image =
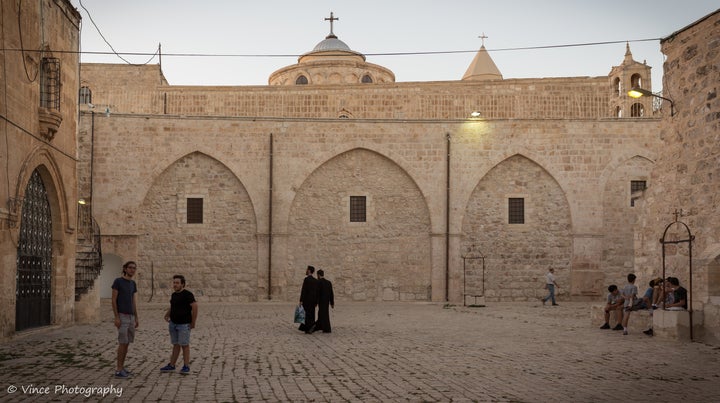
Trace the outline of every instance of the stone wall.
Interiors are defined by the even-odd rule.
[[[39,173],[46,191],[51,212],[52,228],[50,306],[50,323],[65,325],[74,320],[75,252],[75,230],[77,218],[76,147],[78,77],[79,55],[71,52],[61,53],[56,50],[74,51],[79,48],[79,15],[68,0],[45,0],[37,2],[4,2],[0,23],[2,31],[0,47],[0,135],[3,139],[0,152],[4,175],[0,183],[0,302],[4,308],[0,314],[0,339],[12,335],[16,330],[18,247],[23,208],[29,208],[24,202],[28,183],[34,171]],[[40,106],[40,69],[43,57],[56,58],[59,63],[59,107],[50,109]],[[44,49],[43,53],[26,49]]]
[[[720,101],[718,97],[720,78],[720,12],[715,12],[662,40],[661,50],[666,56],[664,80],[664,95],[674,101],[676,114],[671,117],[669,105],[663,105],[663,123],[661,133],[663,145],[659,150],[659,158],[652,171],[651,178],[653,185],[646,193],[638,236],[636,262],[641,270],[649,275],[659,275],[662,269],[662,249],[659,241],[665,230],[676,218],[687,225],[695,238],[692,247],[692,309],[704,309],[703,304],[720,304],[718,264],[720,257],[720,215],[717,207],[720,203],[720,137]],[[677,276],[686,288],[690,287],[689,265],[689,248],[684,244],[666,246],[666,276]],[[669,226],[667,240],[687,239],[687,230],[679,224]],[[705,323],[718,323],[717,310],[708,308]],[[717,326],[711,326],[714,330],[706,337],[717,340]]]
[[[615,96],[612,92],[607,77],[520,79],[485,81],[459,81],[412,83],[270,86],[220,87],[161,86],[162,75],[154,66],[123,66],[83,64],[82,82],[92,90],[94,104],[101,113],[107,107],[113,113],[154,114],[197,116],[296,118],[338,118],[342,113],[357,119],[423,119],[430,120],[467,119],[472,111],[480,111],[484,118],[500,119],[515,118],[556,119],[592,119],[612,117],[611,99]],[[113,84],[116,76],[120,85]]]
[[[463,287],[462,253],[482,236],[494,262],[487,268],[501,274],[487,291],[499,300],[531,299],[543,292],[541,278],[549,264],[557,268],[564,297],[598,297],[607,286],[602,255],[605,244],[604,210],[615,207],[603,201],[604,191],[624,195],[618,203],[628,207],[630,179],[649,174],[632,160],[653,161],[657,119],[528,119],[465,121],[434,121],[327,119],[250,119],[239,117],[189,117],[112,113],[109,117],[95,113],[94,184],[95,213],[103,234],[103,250],[126,259],[142,260],[138,276],[142,296],[149,294],[151,267],[155,272],[155,292],[164,292],[162,277],[180,270],[208,299],[222,299],[225,286],[235,293],[224,297],[250,300],[266,298],[270,282],[273,298],[293,301],[307,264],[328,270],[327,277],[337,283],[339,298],[377,300],[444,300],[447,276],[450,301],[460,301]],[[176,186],[195,183],[246,191],[245,208],[256,223],[239,231],[246,240],[233,245],[237,258],[206,263],[202,259],[226,254],[212,224],[198,229],[177,226],[178,196],[189,192]],[[509,194],[523,194],[538,204],[527,212],[533,230],[506,232],[502,219]],[[348,222],[348,198],[354,195],[367,195],[372,220],[363,225]],[[196,249],[194,241],[207,247],[187,268],[179,256],[188,256],[187,248]],[[242,273],[256,275],[255,281],[235,279],[238,258],[249,262]],[[450,150],[450,226],[446,226],[448,146]],[[184,158],[202,156],[213,164],[200,168]],[[90,134],[92,114],[84,112],[81,131]],[[208,198],[209,213],[218,214],[215,196]],[[483,233],[481,228],[490,218],[496,227]],[[218,227],[231,226],[232,217],[219,221]],[[231,280],[213,292],[214,281]],[[633,260],[631,254],[617,257],[622,263]],[[272,249],[268,244],[272,210]],[[167,242],[161,241],[165,231],[173,234]],[[447,235],[450,250],[444,250]],[[490,186],[490,194],[479,190]]]

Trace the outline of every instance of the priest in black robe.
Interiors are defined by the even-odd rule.
[[[331,306],[334,310],[334,295],[331,282],[324,278],[324,271],[319,269],[317,273],[318,279],[318,318],[315,330],[321,330],[325,333],[331,333],[331,327],[329,313],[329,309]]]
[[[318,300],[318,280],[313,275],[315,268],[312,266],[308,266],[306,270],[306,275],[301,290],[300,303],[303,307],[305,311],[305,322],[299,326],[299,330],[303,331],[306,333],[312,333],[315,329],[315,310]]]

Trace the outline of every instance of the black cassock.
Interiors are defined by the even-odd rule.
[[[318,299],[318,280],[311,275],[307,275],[303,282],[300,299],[302,302],[303,307],[305,311],[305,323],[300,325],[299,330],[307,332],[311,332],[315,323],[315,309]]]
[[[334,295],[331,282],[323,278],[318,280],[318,318],[316,326],[316,330],[321,330],[327,333],[331,332],[331,327],[329,313],[329,306],[334,304]]]

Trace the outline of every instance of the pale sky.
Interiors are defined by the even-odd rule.
[[[252,0],[122,0],[81,0],[109,43],[119,52],[153,53],[162,45],[162,69],[170,85],[266,85],[271,72],[297,62],[297,56],[312,50],[329,33],[330,27],[326,20],[332,11],[339,20],[334,22],[334,33],[353,50],[365,54],[368,62],[381,65],[393,71],[398,82],[460,80],[481,45],[480,35],[486,34],[485,45],[504,78],[606,76],[612,67],[622,62],[628,40],[635,60],[652,66],[652,91],[662,90],[662,64],[664,60],[658,41],[632,42],[636,40],[666,37],[719,8],[717,0],[449,0]],[[81,50],[85,52],[109,52],[110,48],[102,39],[78,0],[70,0],[82,14]],[[126,63],[116,56],[83,54],[82,62]],[[501,50],[531,47],[607,42],[620,41],[614,44],[531,50]],[[397,56],[375,54],[447,51],[470,51],[466,53]],[[144,55],[122,56],[132,63],[145,63],[151,57]],[[250,57],[236,56],[175,56],[171,54],[234,55],[259,55]],[[267,57],[262,55],[294,55],[289,57]],[[149,63],[158,64],[157,56]]]

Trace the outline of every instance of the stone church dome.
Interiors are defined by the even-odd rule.
[[[312,52],[325,51],[344,51],[353,52],[348,45],[333,35],[328,35],[325,40],[322,41],[315,46]]]
[[[364,62],[366,59],[362,53],[352,50],[350,47],[331,32],[325,39],[317,44],[313,49],[313,50],[302,55],[298,59],[298,63],[302,63],[309,60],[309,56],[320,56],[325,58],[329,57],[338,58],[361,58]]]
[[[268,81],[270,85],[305,85],[328,84],[366,84],[395,82],[395,75],[385,67],[366,62],[366,57],[361,53],[351,49],[347,44],[336,36],[333,31],[333,22],[339,20],[331,13],[330,18],[324,18],[330,22],[330,33],[310,51],[299,56],[297,64],[282,68],[272,73]]]

